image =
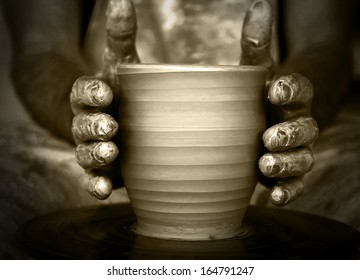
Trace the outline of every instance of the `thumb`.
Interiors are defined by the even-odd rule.
[[[105,62],[116,62],[137,63],[139,60],[135,45],[135,40],[137,28],[136,15],[134,6],[130,0],[110,0],[106,11],[107,21],[106,27],[107,35],[107,47],[104,58]]]
[[[107,47],[105,50],[103,60],[104,67],[101,76],[116,89],[118,84],[117,77],[117,68],[120,63],[139,63],[140,61],[136,49],[135,42],[137,29],[136,14],[134,6],[131,0],[109,0],[109,1],[106,13],[107,21],[106,25],[107,39]]]
[[[241,41],[242,54],[240,60],[240,65],[256,65],[263,66],[272,71],[273,65],[273,61],[270,54],[271,36],[273,16],[271,5],[265,0],[255,0],[250,7],[245,16],[242,32]]]

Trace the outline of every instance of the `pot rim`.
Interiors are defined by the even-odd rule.
[[[168,73],[175,73],[198,72],[266,72],[267,70],[264,66],[242,65],[214,65],[198,64],[194,65],[190,64],[179,64],[147,63],[140,64],[121,64],[117,66],[117,75],[143,74]]]

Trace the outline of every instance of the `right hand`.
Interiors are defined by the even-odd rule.
[[[271,5],[266,0],[255,0],[250,7],[244,19],[241,41],[242,51],[241,64],[254,65],[260,65],[269,69],[267,86],[268,100],[267,105],[267,121],[270,126],[263,134],[263,142],[267,151],[258,161],[259,168],[264,176],[260,178],[263,184],[271,190],[266,195],[275,206],[284,206],[294,200],[302,194],[304,187],[303,176],[313,168],[315,161],[311,147],[317,138],[319,132],[317,124],[311,113],[311,106],[314,93],[312,83],[305,77],[297,73],[283,71],[279,75],[279,67],[274,67],[270,52],[273,13]]]
[[[110,108],[115,103],[113,93],[118,89],[117,76],[117,65],[120,63],[139,63],[139,59],[136,51],[135,44],[136,28],[137,30],[135,11],[133,6],[130,0],[110,0],[108,6],[106,14],[107,18],[106,30],[107,32],[107,47],[104,54],[104,67],[102,72],[95,76],[83,76],[76,80],[72,88],[70,96],[70,103],[74,116],[72,124],[72,131],[74,140],[77,146],[75,154],[78,162],[86,171],[86,184],[90,194],[99,199],[105,199],[109,197],[113,189],[121,184],[120,168],[115,160],[119,151],[116,145],[111,139],[115,137],[118,129],[118,125],[116,121],[116,110],[111,111]]]

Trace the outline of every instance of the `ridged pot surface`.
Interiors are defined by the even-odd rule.
[[[242,220],[257,181],[257,164],[261,135],[265,128],[263,89],[267,72],[261,67],[221,66],[210,66],[128,65],[119,69],[120,97],[120,108],[119,119],[121,138],[121,170],[130,200],[137,217],[137,223],[133,228],[138,234],[167,239],[200,240],[229,238],[243,233]]]

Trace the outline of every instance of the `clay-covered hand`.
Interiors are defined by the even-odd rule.
[[[107,19],[106,32],[107,30],[107,47],[104,54],[104,67],[102,72],[95,76],[84,76],[77,79],[72,88],[70,96],[71,105],[74,115],[72,126],[73,135],[76,145],[76,158],[78,162],[86,171],[86,183],[89,193],[99,199],[106,199],[111,193],[113,189],[113,184],[120,184],[120,179],[119,168],[115,168],[118,149],[115,143],[111,139],[115,137],[118,129],[118,125],[116,121],[116,111],[111,112],[110,108],[113,103],[114,96],[112,90],[117,88],[116,68],[118,63],[138,63],[139,61],[135,46],[136,26],[136,18],[134,8],[130,0],[110,0],[108,6],[106,15]]]
[[[252,65],[261,65],[269,68],[268,97],[270,104],[269,111],[272,115],[268,121],[275,124],[268,128],[263,135],[264,145],[269,152],[263,155],[259,161],[259,167],[264,176],[276,179],[272,187],[269,199],[274,205],[284,206],[302,194],[304,186],[302,178],[304,174],[311,170],[315,161],[310,145],[317,139],[319,133],[317,124],[311,115],[311,105],[314,92],[311,82],[300,74],[292,73],[277,78],[270,52],[272,24],[273,19],[271,6],[266,0],[255,0],[249,9],[245,17],[242,33],[241,45],[242,49],[241,64]]]

